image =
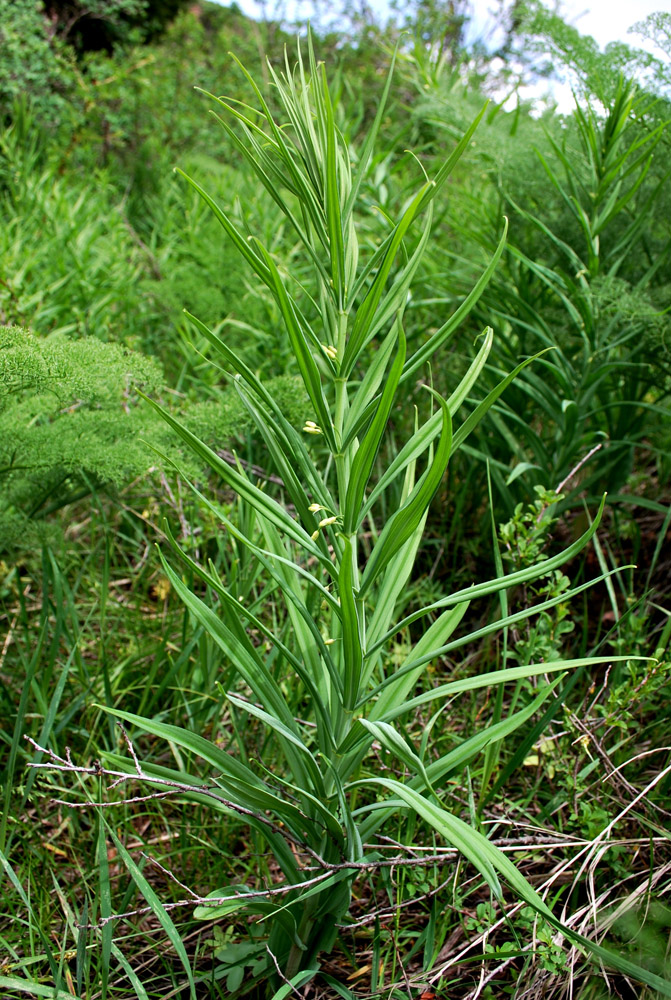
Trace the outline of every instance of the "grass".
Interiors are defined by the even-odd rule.
[[[652,912],[664,895],[669,843],[658,814],[669,795],[664,760],[638,754],[663,741],[668,667],[636,672],[613,692],[606,676],[579,679],[563,697],[572,703],[570,715],[551,707],[539,733],[530,722],[519,736],[545,749],[512,772],[497,806],[485,808],[484,825],[536,886],[549,880],[581,921],[594,915],[584,910],[591,874],[604,927],[630,895],[629,914]],[[430,978],[449,995],[465,996],[476,987],[479,977],[499,970],[489,984],[499,996],[537,981],[560,993],[569,966],[584,996],[599,996],[601,978],[577,951],[561,958],[544,931],[529,952],[530,914],[519,911],[503,921],[478,873],[447,858],[426,867],[385,871],[357,882],[352,910],[353,925],[324,967],[326,974],[358,995],[405,988],[401,967],[418,987]],[[7,957],[2,989],[14,996],[8,981],[17,977],[37,984],[54,982],[45,955],[50,953],[66,989],[68,971],[76,983],[76,941],[66,913],[81,914],[87,897],[90,914],[99,913],[102,899],[93,814],[52,805],[52,797],[63,798],[70,783],[41,775],[31,788],[28,804],[20,808],[26,771],[18,771],[9,816],[23,816],[23,823],[9,822],[9,854],[19,885],[30,885],[29,909],[14,891],[8,895],[13,922],[2,925]],[[169,800],[114,807],[114,829],[125,829],[124,843],[142,866],[144,850],[204,894],[209,878],[245,880],[264,872],[258,844],[238,823],[195,804],[185,807]],[[162,646],[180,645],[182,612],[172,592],[159,607],[148,596],[153,557],[127,598],[114,583],[127,577],[128,565],[121,560],[124,511],[107,509],[111,531],[108,626],[115,639],[107,654],[115,660],[119,638],[131,644],[136,636],[121,632],[133,620],[146,645],[120,664],[117,679],[112,678],[113,704],[139,705],[153,659],[166,674],[170,662],[160,653]],[[186,982],[174,949],[151,913],[112,925],[115,950],[108,996],[136,995],[121,960],[138,976],[149,996],[178,995]],[[254,944],[254,926],[230,920],[219,933],[179,910],[174,915],[196,976],[207,996],[230,995],[225,980],[234,972],[232,947],[237,942]],[[94,599],[90,590],[72,596],[88,621],[78,626],[52,598],[44,615],[53,671],[42,685],[49,707],[72,647],[63,634],[79,635],[85,662],[95,657]],[[188,674],[175,674],[152,709],[167,719],[182,717],[184,706],[209,705],[213,733],[224,737],[233,722],[212,691],[193,684],[199,670],[207,668],[207,647],[188,650]],[[121,740],[92,713],[64,723],[75,758],[91,765],[103,745],[116,750]],[[622,775],[639,792],[661,775],[659,782],[623,816],[608,839],[609,849],[600,858],[594,839],[606,817],[617,817],[631,802],[632,792],[623,782],[603,783],[604,753],[615,766],[630,760]],[[111,841],[106,852],[116,913],[144,906]],[[435,729],[437,748],[470,735],[487,702],[474,694],[447,728]],[[88,986],[81,996],[99,996],[102,984],[100,931],[91,930],[86,955]],[[70,661],[64,699],[76,709],[78,690],[105,703],[102,677],[92,695],[85,674]],[[13,663],[26,670],[40,624],[35,620],[14,632]],[[631,949],[650,966],[664,928],[664,913],[653,916],[646,943],[634,936]],[[184,894],[160,870],[144,862],[144,871],[165,904]],[[172,768],[176,762],[170,749],[147,738],[137,741],[144,758]],[[44,719],[30,695],[19,730],[42,735]],[[39,571],[22,579],[27,611],[41,600]],[[99,553],[93,550],[79,567],[84,580],[97,573]],[[264,754],[263,732],[247,726],[247,745]],[[419,739],[429,720],[419,709],[407,729]],[[424,840],[424,853],[445,854],[430,836],[425,841],[415,829],[415,849]],[[468,809],[469,784],[456,783],[453,791]],[[623,948],[632,935],[621,922],[617,940]],[[64,739],[52,732],[48,743],[63,753]],[[578,875],[574,856],[581,850],[588,866]],[[448,659],[433,682],[455,672]],[[475,649],[459,669],[473,671]],[[254,962],[243,967],[247,992]],[[43,577],[48,581],[58,573],[50,561]],[[322,977],[318,990],[328,995],[328,981]],[[78,539],[85,551],[88,537],[85,528]],[[580,741],[586,730],[592,735],[586,749]],[[61,896],[55,894],[51,872],[56,876]],[[39,937],[45,928],[49,951]],[[389,833],[398,842],[402,827]],[[19,763],[26,757],[19,741]]]
[[[452,318],[420,291],[436,276],[430,241],[445,223],[444,191],[460,206],[462,186],[473,185],[468,133],[430,187],[416,164],[385,145],[390,106],[363,137],[342,134],[343,110],[321,71],[309,59],[304,69],[275,76],[272,111],[250,77],[255,107],[215,102],[230,146],[249,159],[244,204],[214,210],[242,261],[230,269],[256,311],[220,326],[208,316],[184,320],[201,355],[169,365],[183,392],[216,397],[221,370],[206,368],[204,353],[232,372],[247,419],[234,448],[210,450],[171,407],[165,417],[197,459],[191,470],[196,492],[169,474],[80,498],[62,511],[54,548],[4,561],[0,583],[7,636],[0,652],[4,804],[0,833],[7,913],[0,921],[0,987],[6,996],[153,997],[286,996],[298,989],[312,997],[412,997],[430,983],[440,997],[569,996],[668,996],[669,868],[668,646],[671,630],[664,573],[669,484],[649,478],[644,491],[630,479],[640,531],[627,536],[617,506],[590,525],[590,513],[564,514],[548,492],[502,527],[487,512],[486,474],[466,441],[496,408],[502,420],[514,381],[502,370],[490,395],[482,384],[497,340],[487,332],[459,355],[444,398],[419,385],[442,386],[446,352],[464,332],[469,309],[482,310],[503,246],[500,240],[456,275],[475,274]],[[189,194],[188,274],[211,262],[215,230]],[[299,373],[305,387],[297,414],[264,378],[274,364]],[[208,167],[202,190],[222,198],[221,173]],[[515,356],[510,366],[522,380],[538,369]],[[628,565],[636,552],[645,562],[645,585]],[[165,218],[177,218],[172,193]]]

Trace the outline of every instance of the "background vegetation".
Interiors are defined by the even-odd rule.
[[[495,48],[467,41],[468,5],[416,1],[385,26],[346,8],[334,23],[315,15],[313,44],[330,81],[310,87],[320,146],[310,138],[285,155],[267,139],[246,159],[255,130],[284,122],[294,106],[276,85],[288,44],[290,71],[295,61],[294,25],[247,20],[235,6],[116,0],[115,4],[0,1],[0,827],[5,915],[0,918],[1,995],[95,998],[278,996],[411,997],[430,983],[441,997],[671,996],[669,954],[671,754],[666,707],[671,693],[671,18],[655,14],[638,31],[658,42],[658,58],[622,43],[603,51],[538,3],[514,3]],[[322,787],[311,764],[301,786],[296,738],[328,757],[321,684],[337,684],[339,641],[351,655],[364,617],[371,646],[387,632],[360,691],[369,756],[357,764],[366,787],[349,788],[335,757]],[[335,331],[339,308],[361,334],[359,353],[347,358],[350,404],[369,458],[352,458],[356,489],[323,417],[342,412],[333,364],[345,364]],[[306,872],[303,852],[361,865],[325,894],[279,896],[289,870]],[[427,386],[447,400],[456,440],[446,473],[432,482],[430,452],[417,454],[395,480],[409,438],[441,451],[440,407]],[[572,80],[575,112],[558,115],[550,103],[524,101],[525,85],[548,74]],[[371,291],[399,222],[427,177],[444,179],[390,256],[379,302]],[[377,427],[371,400],[393,382],[397,339],[384,339],[400,310],[408,359],[396,396]],[[272,525],[314,521],[314,548],[306,564]],[[417,519],[390,572],[379,567],[390,521]],[[287,941],[305,904],[317,929],[303,969]],[[228,760],[248,766],[254,816],[241,816],[238,785],[223,782]],[[277,889],[258,906],[206,908],[203,897]],[[333,858],[313,833],[295,829],[296,812],[331,823]],[[336,146],[341,152],[337,185],[323,192],[316,178]],[[478,583],[465,623],[441,602]],[[331,681],[299,675],[317,642]],[[597,964],[577,934],[619,956],[619,968]],[[365,583],[342,575],[343,536]],[[191,176],[224,212],[229,232],[185,178]],[[377,488],[371,517],[354,517],[354,500]],[[497,854],[479,854],[486,837],[522,873],[517,883]],[[293,314],[312,348],[314,371],[287,317]],[[213,781],[228,803],[214,808],[201,789]],[[123,774],[176,782],[178,795]],[[343,257],[332,240],[336,218],[344,218]],[[254,664],[267,687],[255,687],[239,663]],[[564,927],[535,910],[536,892]],[[412,504],[415,461],[424,510]],[[504,686],[485,675],[517,669]],[[277,159],[271,184],[263,177],[271,152]],[[286,728],[269,723],[268,697]],[[474,848],[454,838],[467,823]],[[227,110],[192,88],[225,97]],[[507,881],[501,896],[489,859]],[[278,821],[266,839],[261,816]]]

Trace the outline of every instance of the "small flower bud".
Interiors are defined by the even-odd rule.
[[[321,429],[315,422],[311,420],[307,420],[303,428],[303,431],[311,434],[318,435],[322,433]]]

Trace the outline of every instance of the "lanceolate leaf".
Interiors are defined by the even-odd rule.
[[[487,286],[499,261],[506,243],[508,223],[506,219],[503,233],[496,250],[487,267],[465,299],[446,323],[414,354],[410,357],[405,365],[401,381],[404,382],[434,355],[436,351],[446,343],[452,335],[460,326],[477,303]]]
[[[417,792],[393,779],[374,778],[365,783],[382,785],[392,792],[432,826],[442,836],[459,850],[483,875],[495,895],[501,896],[500,885],[496,876],[496,870],[502,875],[520,897],[572,941],[582,946],[597,959],[604,961],[607,965],[646,983],[666,996],[671,996],[671,984],[645,969],[598,945],[563,924],[552,912],[546,903],[505,854],[477,831],[443,809],[431,803]]]
[[[343,706],[346,711],[351,711],[358,699],[363,657],[361,639],[361,628],[354,593],[354,573],[353,560],[355,551],[349,538],[345,540],[339,580],[339,589],[342,617],[342,657],[344,678],[343,691]]]
[[[373,419],[354,457],[350,473],[345,500],[344,513],[344,532],[347,536],[358,528],[361,520],[360,510],[365,490],[368,483],[394,400],[405,357],[405,336],[399,320],[395,325],[398,338],[398,351],[387,377],[385,385]]]
[[[605,494],[592,524],[577,540],[560,553],[541,562],[504,576],[457,591],[447,597],[433,603],[410,615],[395,625],[393,630],[389,632],[372,647],[367,649],[367,656],[392,638],[397,632],[433,611],[491,594],[503,589],[527,582],[559,568],[580,552],[590,540],[601,521],[606,499]]]
[[[389,721],[426,703],[462,692],[469,691],[528,678],[534,676],[579,668],[585,666],[594,666],[606,663],[625,662],[633,659],[648,660],[652,658],[640,657],[619,657],[604,656],[559,660],[511,668],[500,669],[490,673],[469,677],[447,683],[426,691],[402,704],[389,709],[385,715],[385,721]]]
[[[108,712],[166,741],[182,747],[207,763],[218,772],[218,782],[233,804],[248,810],[269,811],[277,816],[299,835],[303,831],[307,818],[291,803],[275,795],[252,771],[230,754],[226,753],[200,735],[178,727],[108,707]]]
[[[407,502],[392,515],[387,522],[368,561],[362,578],[359,596],[363,596],[371,585],[376,577],[393,556],[413,534],[439,486],[448,461],[451,447],[451,420],[445,401],[436,394],[443,416],[441,437],[432,463],[413,491]]]
[[[266,261],[270,277],[270,286],[276,296],[292,346],[299,369],[302,378],[323,432],[332,449],[336,450],[330,413],[323,394],[320,374],[310,349],[308,340],[299,322],[294,306],[287,293],[273,260],[260,244],[259,249]]]
[[[192,1000],[196,999],[196,987],[190,962],[182,939],[169,914],[136,863],[110,826],[106,824],[107,830],[123,862],[140,891],[146,900],[155,916],[167,935],[186,973],[189,986],[189,994]]]
[[[241,496],[283,531],[318,558],[323,559],[322,554],[309,535],[286,511],[281,505],[255,486],[243,475],[222,459],[169,412],[149,398],[148,403],[156,409],[192,450],[200,458]]]
[[[333,510],[335,503],[327,487],[311,459],[300,435],[287,420],[283,412],[262,382],[243,360],[227,346],[225,342],[204,324],[185,310],[185,315],[241,377],[272,415],[273,421],[273,430],[285,455],[294,457],[296,467],[306,476],[306,483],[312,494],[310,499]]]
[[[346,377],[350,373],[366,340],[373,321],[374,315],[381,298],[395,258],[405,234],[416,216],[425,191],[434,187],[429,181],[415,197],[395,229],[384,257],[371,286],[363,302],[358,308],[341,366],[341,375]]]
[[[515,887],[519,892],[519,884],[523,882],[526,890],[527,883],[503,854],[476,830],[434,803],[429,801],[418,792],[396,780],[385,778],[367,778],[358,783],[364,785],[379,785],[390,791],[428,823],[474,865],[484,878],[494,895],[500,899],[502,895],[501,887],[496,873],[497,868],[509,876],[512,868]],[[528,886],[530,894],[538,900],[539,908],[547,910],[539,896]],[[501,864],[501,858],[507,864]]]

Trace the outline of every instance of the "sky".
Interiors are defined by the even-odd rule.
[[[637,42],[635,36],[627,34],[628,28],[636,22],[642,20],[651,13],[658,11],[671,12],[671,0],[562,0],[561,11],[566,21],[579,29],[581,33],[591,35],[603,49],[611,41]],[[493,6],[490,0],[473,0],[472,6],[474,11],[473,27],[477,29],[481,25],[486,29],[488,8]],[[553,6],[546,2],[547,7]]]
[[[657,11],[671,12],[671,0],[562,0],[561,6],[562,12],[568,22],[579,28],[582,34],[592,35],[602,48],[611,41],[634,41],[633,36],[627,34],[627,29],[634,23]],[[486,33],[491,20],[487,12],[496,5],[491,0],[470,0],[473,13],[472,28],[477,35]],[[292,19],[308,19],[315,5],[308,0],[287,0],[279,6],[286,7],[288,17]],[[260,17],[263,5],[257,0],[238,0],[238,6],[250,16]],[[367,0],[372,9],[384,19],[389,11],[388,0]],[[272,0],[266,0],[266,8],[271,17],[275,5]],[[321,6],[328,8],[328,3]]]
[[[567,22],[577,28],[584,35],[592,35],[602,49],[610,42],[619,41],[660,54],[651,43],[627,32],[631,26],[656,11],[671,12],[671,0],[561,0],[560,12]],[[312,0],[237,0],[238,6],[248,15],[257,18],[263,17],[264,9],[267,17],[282,15],[292,21],[309,20],[316,6]],[[492,46],[497,42],[493,32],[495,21],[490,11],[497,6],[495,0],[470,0],[472,15],[467,36],[469,40],[482,40]],[[527,98],[540,98],[549,91],[560,112],[570,112],[574,104],[570,84],[542,82],[525,88],[523,96]],[[384,23],[389,14],[389,0],[366,0],[374,12]],[[329,11],[329,0],[321,0],[318,4],[322,11]],[[553,0],[545,0],[547,7],[554,8]],[[227,4],[228,0],[215,0]]]

